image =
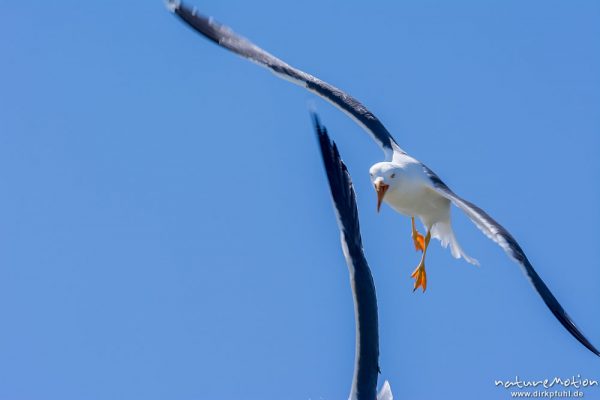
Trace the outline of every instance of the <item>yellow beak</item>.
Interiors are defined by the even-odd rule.
[[[386,184],[381,181],[377,181],[375,184],[375,190],[377,194],[377,212],[379,212],[385,194],[389,188],[389,185]]]

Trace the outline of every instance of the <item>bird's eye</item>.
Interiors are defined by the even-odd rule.
[[[395,178],[395,175],[397,174],[394,173],[392,174],[391,174],[390,178],[393,178],[391,179]]]

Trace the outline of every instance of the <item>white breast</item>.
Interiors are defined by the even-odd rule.
[[[424,173],[420,164],[416,164],[411,163],[403,166],[401,170],[402,176],[397,185],[390,186],[390,187],[384,198],[385,202],[398,212],[405,215],[419,217],[426,226],[431,227],[436,221],[444,221],[449,218],[450,210],[450,201],[437,193],[431,186],[430,180]]]

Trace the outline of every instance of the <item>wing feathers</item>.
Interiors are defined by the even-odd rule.
[[[542,279],[535,270],[518,243],[510,233],[483,210],[469,201],[463,199],[457,195],[432,171],[426,167],[424,167],[434,186],[437,191],[466,213],[467,215],[484,234],[501,246],[508,255],[520,264],[523,271],[539,294],[544,302],[553,314],[566,329],[582,344],[588,349],[598,356],[600,356],[600,352],[595,348],[577,327],[555,297]]]
[[[241,56],[269,69],[278,76],[308,89],[331,103],[352,117],[359,125],[365,129],[382,148],[388,160],[392,159],[394,152],[404,153],[380,120],[376,117],[363,105],[357,100],[343,91],[309,74],[295,68],[257,46],[249,40],[238,35],[229,28],[201,14],[177,1],[170,1],[168,5],[169,9],[182,19],[185,23],[210,40],[227,49]]]
[[[331,142],[325,127],[321,125],[316,114],[313,114],[313,121],[319,144],[341,233],[342,245],[350,273],[352,290],[354,298],[356,325],[356,345],[355,368],[350,398],[354,400],[375,399],[377,382],[379,370],[378,361],[379,351],[377,302],[374,283],[369,266],[363,252],[355,194],[349,173],[341,158],[336,145]]]

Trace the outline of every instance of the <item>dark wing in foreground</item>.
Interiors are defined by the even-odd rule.
[[[383,149],[387,159],[391,160],[394,151],[403,152],[388,131],[380,121],[356,99],[337,88],[311,75],[293,67],[265,51],[248,40],[236,34],[229,28],[220,24],[212,19],[201,14],[177,1],[168,1],[169,8],[192,28],[217,44],[241,56],[272,70],[277,75],[306,88],[327,100],[347,113],[363,127]]]
[[[355,195],[350,176],[346,167],[342,161],[336,145],[331,142],[325,127],[321,125],[317,116],[313,114],[314,123],[328,180],[341,234],[342,245],[350,273],[352,290],[355,304],[355,315],[357,326],[357,351],[351,399],[367,399],[371,400],[376,398],[376,388],[379,369],[378,364],[379,349],[378,328],[378,314],[375,288],[370,270],[363,252]]]
[[[533,267],[520,246],[513,236],[501,225],[497,222],[483,210],[469,201],[463,199],[457,195],[432,171],[425,166],[425,171],[429,176],[437,192],[448,199],[455,205],[461,209],[485,235],[501,246],[508,255],[519,263],[526,275],[542,298],[544,302],[553,314],[560,322],[578,341],[595,354],[600,356],[600,352],[593,346],[577,327]]]

